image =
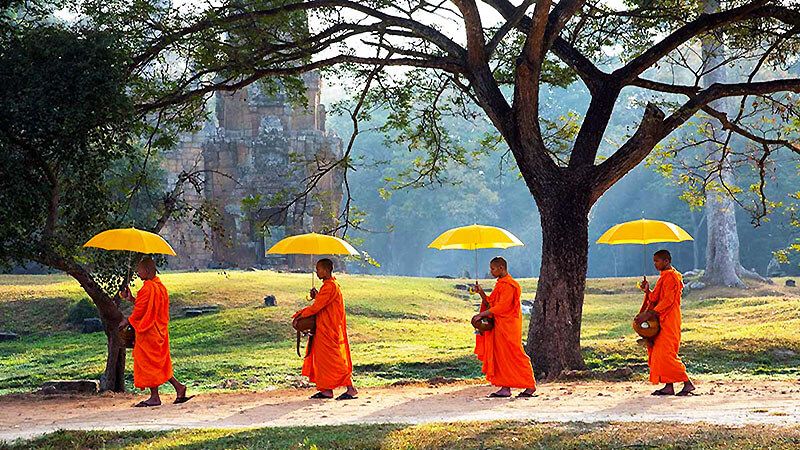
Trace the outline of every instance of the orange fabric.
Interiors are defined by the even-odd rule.
[[[535,388],[535,381],[530,360],[523,348],[522,341],[521,287],[509,274],[507,276],[498,279],[494,289],[488,298],[489,311],[494,319],[494,326],[492,330],[484,332],[476,336],[476,344],[474,352],[483,363],[482,370],[489,382],[496,386],[516,388]],[[481,308],[481,312],[486,309],[485,302]]]
[[[683,286],[681,274],[673,268],[661,272],[653,291],[645,296],[643,308],[657,311],[659,318],[660,331],[652,343],[648,343],[648,364],[650,368],[650,380],[652,384],[683,382],[689,380],[685,366],[678,355],[681,337],[681,298]]]
[[[316,296],[313,304],[297,312],[294,317],[307,317],[316,314],[316,328],[310,352],[304,360],[301,374],[308,377],[311,382],[316,384],[319,391],[352,385],[352,364],[349,343],[347,335],[347,326],[345,308],[342,292],[337,280],[333,277],[324,281],[322,286]]]
[[[138,291],[134,303],[134,308],[128,320],[136,332],[135,346],[132,352],[134,363],[134,385],[140,389],[157,387],[169,380],[173,375],[173,369],[170,354],[168,325],[169,321],[169,297],[166,289],[158,277],[145,281],[143,287]]]

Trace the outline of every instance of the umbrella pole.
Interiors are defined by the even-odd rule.
[[[474,249],[475,270],[475,274],[476,284],[478,284],[478,259],[477,248]]]
[[[643,280],[646,281],[646,277],[647,257],[647,244],[643,244]]]

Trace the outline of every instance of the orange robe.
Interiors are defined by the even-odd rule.
[[[318,390],[331,390],[339,387],[352,385],[352,364],[349,344],[347,334],[347,326],[344,302],[340,287],[333,277],[324,281],[316,296],[313,304],[299,311],[293,317],[305,317],[316,315],[316,329],[310,351],[304,360],[301,374],[308,377],[311,382],[316,384]]]
[[[648,345],[648,364],[650,368],[650,380],[652,384],[684,382],[689,380],[685,366],[678,355],[681,337],[681,296],[683,287],[682,276],[677,270],[671,268],[662,272],[652,292],[645,295],[643,310],[651,309],[657,311],[659,318],[660,332]]]
[[[516,388],[535,388],[535,381],[530,360],[522,346],[521,286],[509,275],[507,276],[498,279],[494,289],[488,298],[489,310],[494,319],[494,326],[492,330],[484,332],[476,336],[476,344],[474,352],[483,363],[482,370],[489,382],[496,386]],[[486,304],[482,304],[481,311],[486,309]]]
[[[152,279],[144,281],[143,287],[139,290],[136,296],[133,311],[128,320],[136,332],[135,343],[132,353],[134,361],[134,385],[140,389],[157,387],[169,380],[173,375],[173,369],[170,354],[168,325],[169,321],[169,297],[166,289],[157,276]]]

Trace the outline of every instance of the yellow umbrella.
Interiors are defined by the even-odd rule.
[[[432,242],[427,247],[442,250],[452,250],[456,249],[467,250],[473,250],[475,253],[476,282],[477,280],[478,267],[477,258],[477,249],[488,248],[498,248],[505,249],[511,247],[524,245],[517,237],[507,230],[498,227],[474,224],[475,225],[454,228],[446,231],[440,235]]]
[[[668,242],[680,242],[693,240],[692,236],[678,225],[665,221],[649,220],[643,219],[631,221],[615,225],[605,232],[597,241],[597,243],[613,245],[626,244],[638,244],[642,245],[645,252],[645,265],[647,261],[646,245],[651,243]]]
[[[269,254],[294,254],[317,255],[348,255],[359,256],[360,254],[354,247],[342,239],[334,236],[312,233],[308,233],[284,238],[271,247],[266,253]],[[312,288],[314,285],[314,274],[312,269]]]
[[[163,254],[176,256],[176,253],[166,240],[157,234],[133,228],[115,229],[105,231],[96,235],[83,245],[83,247],[90,247],[99,248],[107,250],[119,250],[150,254]]]

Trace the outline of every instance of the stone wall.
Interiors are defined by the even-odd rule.
[[[282,96],[265,96],[256,85],[231,93],[218,93],[213,100],[214,114],[200,132],[183,136],[179,145],[163,162],[171,185],[182,170],[201,168],[206,171],[203,195],[199,196],[187,187],[184,195],[197,206],[204,201],[219,213],[224,235],[219,235],[199,228],[186,217],[170,223],[164,233],[179,257],[170,259],[170,268],[199,269],[210,267],[232,267],[273,266],[306,267],[305,258],[267,257],[264,252],[272,243],[286,235],[312,231],[321,231],[333,225],[342,200],[342,179],[339,171],[333,171],[324,176],[307,199],[287,208],[287,202],[305,189],[305,180],[317,172],[318,162],[327,163],[341,158],[342,143],[339,137],[328,135],[325,130],[325,107],[319,102],[321,82],[317,73],[306,74],[308,107],[291,107]],[[261,198],[260,206],[251,210],[244,208],[243,198]]]

